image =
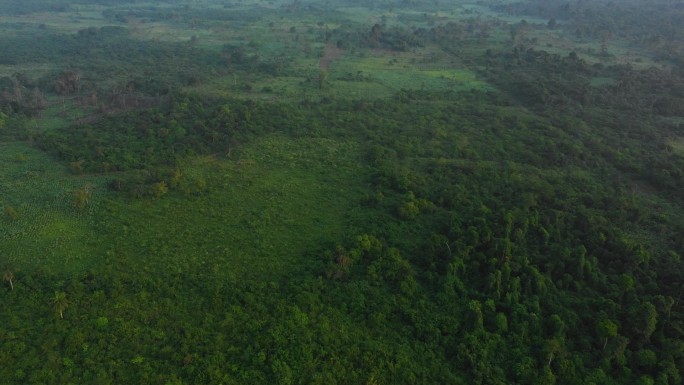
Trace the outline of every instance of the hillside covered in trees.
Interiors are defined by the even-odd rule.
[[[0,3],[0,307],[0,384],[635,384],[682,385],[684,381],[684,3],[669,0],[583,1],[537,0],[370,1],[68,0],[26,0]]]

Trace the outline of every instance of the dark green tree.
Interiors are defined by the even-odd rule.
[[[596,326],[596,330],[599,337],[604,339],[603,349],[605,349],[609,338],[617,337],[618,326],[612,321],[606,318],[599,320]]]

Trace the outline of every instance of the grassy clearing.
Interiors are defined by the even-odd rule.
[[[324,94],[333,95],[337,97],[358,99],[389,98],[395,94],[395,90],[391,87],[376,81],[353,82],[345,81],[330,81],[324,90]]]
[[[344,236],[346,228],[346,213],[357,204],[362,192],[363,171],[358,164],[359,153],[355,144],[321,139],[304,139],[294,140],[275,135],[260,139],[239,151],[233,160],[220,160],[209,157],[196,159],[183,170],[184,175],[205,178],[207,185],[206,192],[190,198],[179,192],[173,192],[161,199],[130,202],[109,201],[103,213],[107,236],[104,241],[111,248],[104,254],[125,256],[134,268],[167,269],[175,273],[192,274],[202,267],[236,278],[266,278],[288,273],[317,264],[310,259]]]
[[[0,145],[0,162],[7,165],[0,175],[0,190],[3,204],[16,209],[17,219],[11,219],[5,214],[0,220],[0,233],[5,261],[21,269],[46,268],[52,271],[72,271],[97,268],[113,258],[136,271],[158,271],[162,269],[181,274],[191,274],[202,267],[228,278],[269,278],[316,266],[317,255],[345,236],[348,229],[347,213],[357,205],[363,193],[364,172],[359,163],[359,151],[356,144],[323,139],[290,139],[276,135],[260,139],[233,154],[233,160],[205,157],[192,160],[183,169],[183,175],[207,182],[204,193],[190,196],[176,190],[161,198],[130,201],[106,192],[106,180],[96,177],[87,178],[68,175],[63,167],[22,143]],[[94,185],[92,203],[83,212],[74,208],[74,191],[87,184]]]
[[[0,170],[0,199],[3,209],[10,207],[16,215],[11,215],[6,211],[0,214],[0,242],[2,246],[2,255],[8,263],[21,267],[32,267],[39,266],[59,270],[77,268],[98,262],[96,257],[89,252],[88,244],[96,239],[94,231],[91,227],[93,220],[93,213],[97,208],[94,203],[79,211],[74,205],[74,191],[85,186],[92,186],[92,202],[97,202],[106,194],[103,187],[104,179],[97,177],[83,177],[68,174],[62,165],[24,143],[0,143],[0,162],[3,166]]]
[[[366,92],[379,91],[377,96],[381,97],[402,89],[425,89],[445,91],[450,90],[462,91],[473,89],[483,90],[490,87],[487,83],[478,79],[474,73],[468,70],[459,68],[452,68],[444,63],[416,63],[416,55],[408,54],[401,54],[390,57],[378,56],[359,58],[344,58],[336,66],[334,63],[331,78],[342,76],[349,73],[354,74],[358,72],[367,77],[372,82],[376,83],[376,87],[369,87],[367,82],[356,82],[360,86],[356,90],[352,88],[353,92]]]
[[[401,89],[418,89],[466,91],[473,89],[482,90],[492,88],[487,83],[477,79],[475,73],[463,68],[458,68],[439,57],[433,61],[427,62],[423,58],[433,52],[427,50],[421,53],[394,53],[388,57],[377,53],[372,56],[361,55],[357,56],[347,54],[331,63],[324,89],[319,89],[317,81],[320,69],[317,64],[318,59],[300,59],[295,65],[296,70],[290,71],[295,76],[282,76],[274,77],[266,76],[248,77],[236,74],[217,78],[210,83],[202,84],[188,88],[195,92],[204,93],[208,95],[238,95],[242,97],[286,100],[294,98],[300,98],[304,95],[314,96],[333,96],[341,98],[388,98]]]

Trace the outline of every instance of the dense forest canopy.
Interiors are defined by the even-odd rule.
[[[670,0],[632,1],[277,1],[24,0],[0,2],[0,270],[0,382],[11,384],[436,384],[683,384],[684,355],[684,3]]]

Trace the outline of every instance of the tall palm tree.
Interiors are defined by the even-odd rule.
[[[4,271],[3,276],[3,281],[8,282],[9,282],[12,291],[13,289],[13,282],[14,276],[12,270],[9,268],[8,268]]]
[[[61,316],[59,317],[63,319],[63,311],[69,306],[69,302],[67,299],[66,293],[59,291],[55,291],[55,295],[52,301],[53,304],[57,313]]]

